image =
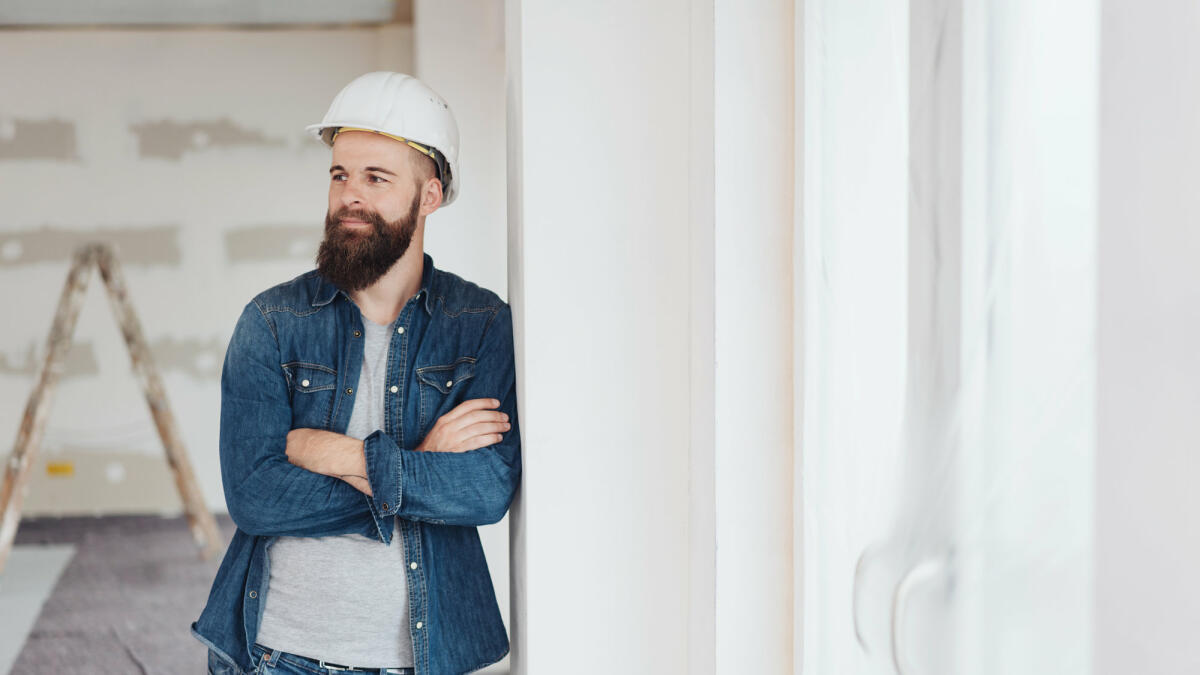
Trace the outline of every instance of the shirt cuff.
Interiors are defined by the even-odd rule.
[[[384,527],[383,519],[393,517],[399,512],[402,498],[401,462],[399,449],[394,441],[381,430],[376,430],[364,439],[364,453],[367,470],[367,477],[373,496],[369,498],[372,510],[386,542],[390,539],[392,530],[390,522]]]

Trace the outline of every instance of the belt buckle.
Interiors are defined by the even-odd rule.
[[[346,666],[339,664],[331,664],[319,659],[318,663],[320,667],[331,671],[346,672],[366,672],[355,667]]]

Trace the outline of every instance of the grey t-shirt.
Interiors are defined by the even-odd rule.
[[[393,518],[394,535],[390,546],[357,534],[325,537],[278,537],[269,549],[270,580],[257,641],[266,647],[343,665],[377,668],[413,667],[413,650],[409,627],[409,610],[403,545],[398,525]],[[383,417],[388,347],[392,328],[364,319],[365,333],[363,365],[347,435],[360,439],[383,427]]]

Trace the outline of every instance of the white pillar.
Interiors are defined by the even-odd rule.
[[[723,1],[715,3],[714,96],[714,293],[715,441],[716,673],[784,673],[793,671],[793,606],[792,527],[793,435],[792,248],[794,205],[794,4],[791,0]]]
[[[619,2],[565,5],[547,0],[508,0],[510,292],[515,314],[524,457],[523,489],[513,519],[513,666],[516,673],[705,673],[790,672],[793,667],[793,446],[792,287],[794,59],[792,2]]]
[[[585,7],[541,0],[508,1],[510,289],[515,309],[524,450],[523,492],[514,517],[514,666],[517,673],[590,673],[618,668],[635,673],[773,673],[792,669],[792,422],[793,17],[791,1],[715,5],[689,0],[646,5],[629,1]]]
[[[690,1],[567,3],[544,0],[508,0],[510,283],[517,341],[524,468],[520,500],[514,519],[514,672],[531,674],[624,672],[649,674],[687,672],[689,576],[690,296],[689,81]]]
[[[1200,274],[1200,234],[1196,214],[1200,212],[1200,127],[1196,126],[1200,103],[1200,42],[1195,41],[1200,5],[1159,0],[1133,4],[1115,0],[1103,0],[1101,17],[1100,144],[1098,267],[1098,329],[1096,499],[1096,576],[1094,661],[1098,675],[1200,672],[1200,586],[1195,579],[1200,563],[1200,453]]]
[[[712,0],[693,0],[691,4],[691,45],[690,139],[691,265],[691,356],[690,369],[691,409],[689,509],[689,612],[688,655],[689,673],[696,675],[715,675],[717,662],[716,607],[716,443],[715,349],[715,254],[714,71],[715,9]]]

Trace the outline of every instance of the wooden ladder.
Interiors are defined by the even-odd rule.
[[[29,398],[13,450],[8,460],[0,496],[0,573],[4,570],[13,545],[34,460],[44,432],[54,392],[72,342],[73,335],[93,265],[98,268],[107,290],[113,311],[130,353],[133,370],[142,387],[154,421],[165,448],[167,461],[173,473],[192,535],[203,556],[210,557],[220,552],[221,540],[213,517],[205,506],[160,377],[129,297],[124,277],[112,248],[109,244],[95,243],[83,246],[76,251],[47,340],[47,354],[39,377]]]

